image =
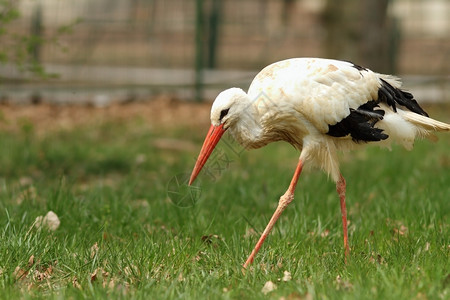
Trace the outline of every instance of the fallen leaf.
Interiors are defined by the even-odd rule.
[[[37,196],[36,189],[32,186],[29,187],[21,192],[15,200],[16,203],[20,205],[25,199],[35,199]]]
[[[90,275],[90,281],[93,282],[97,279],[97,275],[98,269],[93,270],[95,271]]]
[[[371,255],[370,259],[369,257],[369,262],[371,263],[375,263],[375,262],[381,265],[387,264],[386,263],[385,259],[381,256],[381,255],[374,252],[372,252]]]
[[[317,234],[313,231],[309,231],[311,232],[308,232],[308,235],[311,237],[313,237]]]
[[[211,235],[205,235],[201,237],[202,241],[209,244],[212,244],[214,239],[217,240],[221,240],[221,239],[218,235],[214,234],[209,234]]]
[[[101,268],[102,280],[102,284],[103,288],[109,287],[111,282],[111,280],[107,279],[110,277],[110,273],[102,269]],[[114,286],[114,283],[111,285]]]
[[[33,179],[30,177],[24,176],[19,179],[19,182],[20,186],[28,186],[32,184],[33,183]]]
[[[35,270],[34,272],[34,276],[33,277],[35,281],[42,281],[48,277],[50,276],[45,272],[40,272],[39,270]]]
[[[243,237],[246,238],[248,238],[253,236],[257,236],[257,232],[252,228],[248,228],[245,233]]]
[[[92,245],[90,249],[91,251],[91,256],[90,254],[91,259],[94,258],[96,254],[97,254],[99,249],[98,244],[96,241],[93,245],[93,247]]]
[[[279,270],[280,269],[283,267],[283,258],[281,257],[277,262],[276,266]],[[272,270],[273,271],[276,269],[273,267]]]
[[[59,227],[60,223],[60,221],[58,217],[53,211],[49,211],[45,216],[46,217],[39,216],[36,218],[34,223],[36,227],[37,228],[41,228],[45,227],[52,231],[54,231]]]
[[[199,251],[195,257],[194,258],[195,261],[200,261],[207,253],[203,251]]]
[[[430,250],[430,244],[428,241],[425,246],[425,249],[423,250],[428,251]]]
[[[108,284],[108,288],[110,289],[114,289],[114,288],[116,285],[116,280],[115,278],[111,278],[111,280],[109,280]]]
[[[13,273],[13,274],[16,279],[17,280],[25,278],[28,274],[28,271],[19,267],[20,266],[17,266]]]
[[[51,264],[45,271],[45,272],[47,275],[51,275],[53,272],[53,267]],[[56,261],[55,265],[57,263]]]
[[[284,274],[282,280],[285,282],[290,281],[292,279],[291,274],[289,271],[284,271]]]
[[[321,234],[322,239],[323,238],[328,236],[330,231],[328,229],[324,230]]]
[[[351,290],[353,288],[353,284],[352,284],[347,280],[343,280],[339,274],[336,278],[337,289],[339,290],[342,289],[347,290]]]
[[[275,284],[271,281],[267,281],[263,287],[261,291],[261,292],[265,295],[271,292],[277,288],[276,284]]]
[[[34,255],[31,255],[28,261],[28,267],[31,267],[34,263]]]
[[[72,284],[74,288],[81,289],[81,286],[78,281],[76,277],[75,276],[72,280]]]
[[[407,233],[408,229],[406,226],[402,225],[401,224],[399,228],[393,228],[393,232],[394,234],[405,235]]]

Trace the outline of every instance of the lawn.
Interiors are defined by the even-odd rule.
[[[208,125],[207,109],[193,115],[202,121],[194,127],[182,120],[175,124],[141,114],[128,118],[119,118],[101,110],[101,121],[93,112],[90,119],[71,126],[41,120],[34,114],[22,116],[14,123],[2,107],[0,138],[0,299],[33,298],[86,298],[199,299],[448,299],[450,295],[450,134],[440,134],[438,144],[419,140],[411,153],[395,146],[392,151],[373,147],[341,155],[342,171],[348,183],[347,200],[351,257],[345,265],[339,204],[334,185],[322,172],[314,171],[302,174],[293,203],[285,211],[250,268],[242,273],[242,266],[288,185],[297,161],[298,153],[289,145],[278,143],[250,152],[243,151],[228,138],[221,143],[207,168],[200,174],[195,188],[190,189],[181,183],[193,166]],[[35,220],[52,210],[60,220],[60,226],[53,230]],[[430,108],[431,114],[446,122],[450,121],[447,107]],[[272,291],[262,289],[270,281],[277,286]],[[169,110],[178,110],[176,103],[168,106]]]

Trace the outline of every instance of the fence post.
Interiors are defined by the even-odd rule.
[[[196,0],[196,13],[195,36],[195,100],[200,102],[203,98],[203,65],[204,57],[203,44],[204,21],[203,0]]]
[[[40,63],[40,59],[42,39],[42,33],[43,29],[42,22],[42,9],[40,0],[35,6],[31,19],[30,36],[29,48],[29,53],[31,57],[33,64]]]
[[[207,67],[213,70],[216,66],[217,49],[219,32],[220,21],[221,7],[221,0],[212,0],[212,5],[209,16],[209,25],[208,40]]]

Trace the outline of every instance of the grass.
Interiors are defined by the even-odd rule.
[[[260,150],[242,152],[235,144],[222,142],[209,168],[199,176],[198,191],[176,186],[175,176],[190,172],[204,133],[180,129],[163,130],[143,125],[138,119],[125,122],[112,121],[100,126],[87,126],[35,136],[32,124],[26,123],[19,134],[5,131],[0,134],[0,299],[54,298],[237,299],[448,299],[450,292],[450,233],[449,228],[450,202],[450,136],[442,134],[438,143],[419,141],[412,153],[396,147],[391,152],[373,147],[341,156],[342,171],[347,180],[351,259],[344,265],[339,205],[333,184],[320,172],[302,173],[294,202],[288,207],[248,271],[243,274],[241,267],[273,212],[279,197],[285,191],[295,167],[297,152],[288,145],[277,143]],[[167,136],[197,143],[195,150],[168,149],[155,146],[154,140]],[[52,210],[62,222],[57,230],[38,229],[34,220]],[[261,291],[268,280],[278,287],[265,296]]]

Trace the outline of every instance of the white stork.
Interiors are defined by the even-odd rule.
[[[420,107],[411,94],[400,89],[401,83],[398,78],[377,73],[349,62],[317,58],[293,58],[271,64],[258,73],[251,84],[247,93],[238,88],[230,88],[220,93],[214,101],[211,111],[211,124],[188,184],[192,184],[225,131],[230,131],[233,137],[244,147],[248,149],[261,147],[271,142],[283,140],[291,144],[301,152],[295,172],[288,189],[280,198],[276,210],[252,252],[245,263],[244,269],[251,263],[282,212],[294,198],[294,193],[299,176],[305,164],[320,167],[335,181],[341,209],[344,239],[345,258],[349,255],[346,208],[345,199],[346,183],[339,170],[337,151],[353,149],[373,142],[388,147],[393,141],[411,150],[416,137],[434,138],[434,131],[450,131],[450,125],[430,118],[426,112]]]

